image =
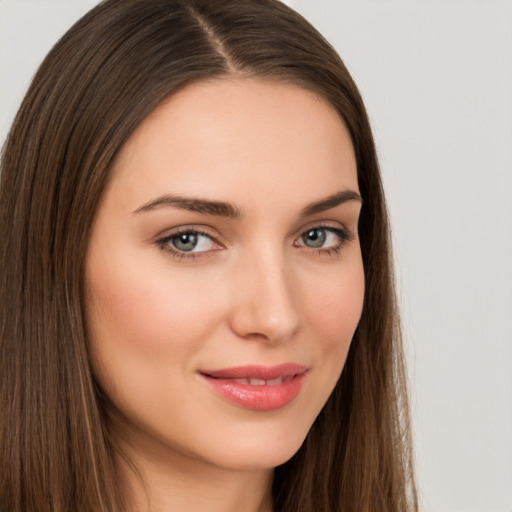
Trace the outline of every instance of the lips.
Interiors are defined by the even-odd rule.
[[[217,394],[231,402],[244,408],[261,411],[268,411],[278,409],[287,405],[299,394],[307,371],[307,367],[293,363],[288,363],[271,367],[254,365],[201,372],[201,376]]]

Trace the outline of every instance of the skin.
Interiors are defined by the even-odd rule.
[[[86,260],[86,306],[92,366],[96,378],[112,404],[113,434],[130,460],[137,466],[145,486],[127,468],[123,473],[132,491],[136,510],[271,511],[272,468],[286,461],[297,451],[340,376],[363,304],[364,278],[357,228],[360,207],[355,158],[348,131],[333,108],[316,95],[293,85],[246,79],[226,79],[192,84],[169,98],[145,119],[121,149],[97,212]],[[213,391],[202,378],[200,371],[254,364],[269,366],[292,362],[308,367],[300,393],[288,405],[273,411],[254,411],[230,402]],[[169,203],[143,207],[167,194],[231,203],[238,214],[238,218],[193,211]],[[204,232],[192,253],[176,249],[176,229]],[[302,213],[306,206],[347,190],[355,197],[321,211]],[[321,226],[326,238],[320,247],[311,247],[311,240],[301,235]],[[346,241],[335,230],[348,234]]]

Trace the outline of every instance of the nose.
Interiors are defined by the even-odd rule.
[[[232,330],[239,336],[248,339],[259,339],[271,343],[281,343],[291,338],[299,330],[300,318],[298,306],[298,297],[294,295],[293,291],[291,271],[280,256],[267,254],[263,256],[254,258],[250,261],[240,262],[233,288],[230,321]]]

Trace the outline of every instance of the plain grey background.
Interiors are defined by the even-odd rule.
[[[289,4],[310,20],[338,50],[362,91],[374,127],[393,224],[397,274],[410,373],[418,475],[424,510],[430,512],[512,512],[512,0],[287,0]],[[14,113],[39,62],[62,33],[98,0],[0,0],[0,139],[3,143]]]

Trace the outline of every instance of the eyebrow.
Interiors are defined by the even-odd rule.
[[[242,216],[240,209],[226,202],[216,201],[199,198],[187,197],[176,195],[164,195],[148,202],[134,211],[135,214],[155,209],[161,207],[169,206],[194,212],[202,213],[208,215],[225,217],[239,220]]]
[[[362,203],[362,199],[359,193],[352,190],[347,189],[336,193],[326,198],[309,204],[301,212],[301,217],[305,217],[331,209],[344,203],[350,201],[357,201]]]
[[[242,211],[237,207],[229,203],[221,201],[215,201],[201,198],[187,197],[179,195],[164,195],[146,203],[137,209],[132,213],[136,214],[167,206],[173,207],[189,211],[215,216],[226,217],[232,219],[242,219]],[[358,192],[351,190],[343,190],[325,198],[311,203],[304,207],[301,211],[300,217],[305,217],[331,209],[346,202],[355,200],[361,202],[362,200]]]

